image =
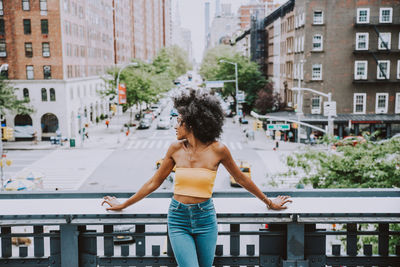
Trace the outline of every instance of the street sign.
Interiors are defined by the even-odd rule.
[[[268,124],[267,127],[268,130],[290,130],[290,124]]]
[[[206,87],[209,88],[220,88],[224,87],[224,82],[222,81],[206,81]]]
[[[127,103],[126,88],[125,84],[119,84],[119,95],[118,93],[119,100],[119,104],[125,104]]]
[[[245,101],[245,96],[244,91],[238,91],[237,98],[238,103],[244,103]]]
[[[334,101],[327,101],[325,102],[324,103],[324,116],[337,116],[336,111],[336,102]]]

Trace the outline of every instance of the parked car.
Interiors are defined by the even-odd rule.
[[[333,144],[334,147],[341,146],[356,146],[357,144],[361,144],[366,142],[366,140],[364,137],[360,136],[348,136],[340,140]]]
[[[154,112],[148,112],[144,114],[143,117],[144,118],[152,120],[151,121],[155,119],[155,117],[153,113]]]
[[[170,115],[171,116],[175,116],[173,117],[178,116],[178,111],[177,110],[173,108],[172,110],[171,108]]]
[[[147,129],[151,127],[152,120],[149,118],[142,118],[139,123],[139,124],[138,128],[141,129]]]
[[[150,109],[151,110],[152,110],[155,116],[156,117],[160,115],[161,113],[161,107],[158,105],[155,104],[151,106]]]
[[[156,167],[158,170],[161,165],[163,161],[163,158],[162,158],[156,161]],[[176,170],[176,164],[173,168],[172,172],[175,172]]]
[[[248,177],[251,179],[251,171],[250,164],[248,162],[239,160],[236,160],[236,162],[242,172],[243,173]],[[230,185],[233,187],[241,187],[231,175],[230,178]]]
[[[239,118],[239,122],[242,124],[248,124],[248,120],[244,119],[246,118],[240,117]]]
[[[135,243],[136,240],[135,239],[132,235],[116,235],[118,236],[114,236],[113,239],[114,244],[118,245],[123,244]],[[135,231],[135,225],[115,225],[114,228],[114,232],[130,232],[133,234]]]
[[[169,129],[171,125],[171,121],[169,117],[167,117],[163,116],[158,119],[157,125],[157,129]]]

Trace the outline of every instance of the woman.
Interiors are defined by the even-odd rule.
[[[218,100],[214,96],[197,91],[191,90],[189,94],[183,94],[174,99],[174,105],[179,114],[175,128],[178,142],[171,144],[160,167],[153,177],[142,186],[137,193],[121,204],[113,197],[106,196],[102,204],[106,203],[111,206],[106,210],[121,210],[139,201],[157,189],[176,165],[174,193],[168,212],[168,233],[177,262],[180,267],[212,266],[217,240],[217,224],[216,215],[211,197],[217,170],[221,162],[228,171],[242,187],[246,189],[266,204],[268,208],[279,210],[287,208],[283,205],[290,201],[288,196],[280,196],[273,200],[268,199],[257,186],[245,175],[240,170],[233,159],[228,148],[217,140],[221,134],[224,119],[224,115]]]

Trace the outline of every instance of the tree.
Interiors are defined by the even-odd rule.
[[[272,112],[278,110],[283,107],[283,104],[279,93],[274,93],[272,83],[268,82],[264,87],[264,88],[258,91],[256,100],[255,101],[255,108],[257,112],[258,113],[263,115],[269,112]]]
[[[264,87],[267,81],[259,68],[258,64],[249,60],[249,59],[236,52],[232,47],[224,45],[220,45],[208,51],[201,65],[200,74],[207,80],[235,80],[235,66],[228,63],[220,63],[220,59],[234,63],[237,63],[238,75],[238,89],[244,91],[246,96],[244,106],[244,110],[249,111],[253,108],[259,90]],[[224,83],[224,87],[220,91],[223,97],[232,96],[236,105],[236,88],[234,82]]]
[[[0,114],[3,115],[7,112],[5,111],[11,111],[16,113],[17,114],[29,114],[35,111],[34,110],[28,103],[29,103],[29,99],[19,100],[16,95],[15,93],[16,89],[13,88],[6,80],[0,79]]]

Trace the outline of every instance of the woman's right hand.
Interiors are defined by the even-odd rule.
[[[105,203],[109,205],[111,207],[106,208],[106,210],[113,210],[117,211],[121,210],[125,208],[116,198],[116,197],[105,196],[103,199],[104,199],[101,205],[103,206]]]
[[[287,206],[283,206],[287,203],[292,202],[292,199],[291,201],[290,196],[279,196],[272,200],[271,201],[269,207],[270,209],[277,210],[287,209]]]

